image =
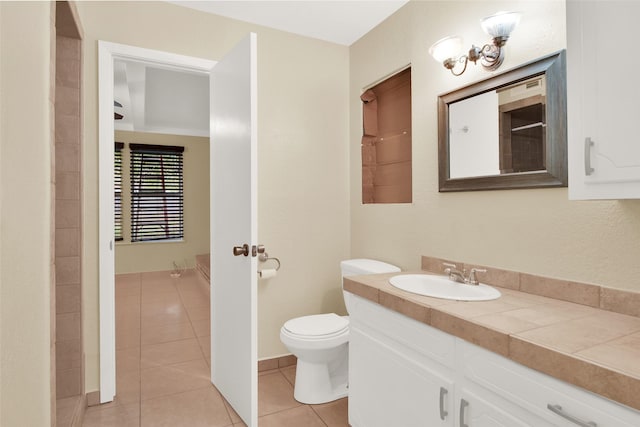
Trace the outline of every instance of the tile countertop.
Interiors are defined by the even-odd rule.
[[[402,314],[504,356],[526,366],[628,406],[640,411],[640,317],[627,315],[496,286],[503,295],[497,300],[480,302],[467,302],[438,299],[405,292],[390,285],[388,279],[398,273],[346,277],[343,288],[348,291]],[[413,273],[431,273],[421,271]]]

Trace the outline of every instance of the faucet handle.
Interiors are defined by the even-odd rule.
[[[468,283],[473,285],[477,285],[479,284],[476,273],[485,273],[488,271],[485,269],[475,268],[471,268],[470,273],[469,271]]]
[[[455,269],[456,269],[456,265],[452,263],[444,262],[441,264],[445,267],[444,272],[446,274],[451,274],[451,271]]]

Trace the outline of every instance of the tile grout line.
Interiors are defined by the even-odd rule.
[[[202,356],[209,371],[209,383],[208,387],[213,388],[220,396],[223,401],[223,405],[231,426],[235,425],[229,409],[230,404],[226,400],[222,394],[215,387],[211,381],[211,361],[209,357],[209,363],[207,363],[207,356],[203,350],[201,342],[193,324],[194,321],[190,312],[185,304],[181,288],[176,288],[181,302],[187,314],[192,331],[194,335]],[[209,311],[209,324],[210,322],[210,317],[211,313],[210,300],[208,301]],[[182,280],[181,276],[178,280]]]
[[[633,335],[639,334],[640,330],[636,330],[633,332],[629,333],[609,339],[603,342],[583,348],[580,349],[568,354],[580,357],[580,358],[585,359],[592,360],[591,358],[578,354],[583,351],[596,347],[604,346],[605,345],[610,346],[610,343]],[[594,359],[593,361],[597,363]]]
[[[315,410],[314,405],[306,405],[310,407],[312,411],[320,420],[325,426],[326,427],[328,427],[328,425],[324,420],[320,414]]]
[[[203,390],[209,387],[209,384],[208,386],[202,387],[193,388],[188,390],[178,391],[167,394],[164,394],[145,399],[143,400],[146,402],[157,399],[161,399],[179,395],[182,394],[188,393],[194,391]],[[142,398],[140,401],[143,402]]]
[[[140,372],[138,397],[139,409],[139,426],[142,427],[142,404],[143,400],[141,395],[142,391],[142,374],[143,370],[141,361],[142,357],[142,325],[141,321],[142,315],[142,272],[140,275],[140,316],[139,320],[140,332],[140,349],[139,372]],[[181,304],[186,312],[186,308],[184,305],[181,294],[175,283],[172,281],[172,285],[178,295]],[[148,368],[145,370],[174,365],[172,364],[163,364],[152,368]],[[170,396],[179,394],[181,393],[173,393],[169,395],[158,396],[155,398]],[[161,343],[149,344],[149,346],[165,344],[165,342]],[[169,342],[185,341],[183,340],[174,340]],[[183,361],[181,362],[176,362],[175,364],[183,363],[189,361]],[[193,327],[190,321],[190,325],[193,332]],[[153,398],[145,400],[152,400]]]
[[[207,359],[207,357],[202,348],[200,340],[196,332],[191,315],[187,307],[184,302],[183,296],[180,288],[176,288],[182,305],[184,309],[187,314],[191,328],[201,353],[206,364]],[[211,362],[209,357],[209,363],[207,363],[210,370],[211,367]],[[209,323],[210,321],[210,310],[211,310],[209,301]],[[182,280],[181,276],[178,280]]]
[[[193,320],[191,314],[185,305],[181,289],[177,289],[181,302],[184,307],[187,314],[188,319],[197,342],[201,353],[206,364],[209,370],[209,386],[213,388],[220,396],[223,400],[223,404],[226,413],[230,422],[229,426],[235,425],[231,414],[229,408],[230,404],[226,400],[220,391],[215,387],[211,381],[211,355],[209,358],[209,363],[207,363],[207,356],[203,350],[201,342],[193,324]],[[211,309],[210,300],[208,301],[209,313],[209,323],[211,322],[210,317],[211,319]],[[180,281],[182,278],[179,278]]]

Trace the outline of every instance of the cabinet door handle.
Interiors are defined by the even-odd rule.
[[[469,427],[467,423],[465,421],[465,410],[469,405],[469,404],[465,399],[461,399],[460,403],[459,416],[459,427]]]
[[[591,147],[593,147],[595,143],[594,142],[590,137],[586,137],[585,139],[584,148],[584,157],[585,175],[587,176],[591,175],[594,171],[594,170],[591,166]]]
[[[584,421],[566,412],[562,408],[562,406],[558,405],[547,404],[547,408],[551,411],[563,418],[581,427],[597,427],[596,423],[592,421]]]
[[[440,396],[439,401],[440,405],[439,406],[440,412],[440,416],[441,420],[445,420],[446,416],[448,415],[448,411],[446,411],[445,406],[445,398],[448,393],[448,390],[443,387],[440,387]]]

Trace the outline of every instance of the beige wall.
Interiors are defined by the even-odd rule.
[[[209,138],[122,131],[115,131],[115,140],[127,144],[123,152],[123,242],[116,242],[115,259],[116,274],[135,272],[172,270],[174,261],[179,265],[185,265],[189,268],[195,268],[195,255],[209,252]],[[184,238],[182,242],[148,242],[130,243],[130,212],[131,208],[129,184],[129,143],[185,146],[183,161],[184,208]]]
[[[78,7],[86,35],[84,59],[85,112],[83,281],[84,338],[87,361],[86,392],[98,390],[97,185],[97,39],[214,59],[218,59],[251,29],[259,33],[260,238],[272,255],[281,257],[283,268],[277,278],[260,284],[260,357],[285,353],[276,333],[283,321],[296,315],[342,309],[338,261],[350,255],[376,257],[409,268],[418,268],[421,253],[639,291],[640,201],[568,202],[566,189],[441,194],[437,192],[436,95],[487,75],[473,65],[462,78],[453,77],[427,55],[428,45],[445,34],[458,33],[470,43],[485,41],[477,19],[501,9],[516,9],[525,13],[522,24],[507,45],[506,69],[565,46],[564,4],[560,2],[412,2],[349,49],[196,12],[163,3],[78,3]],[[50,424],[50,327],[51,139],[50,68],[51,46],[51,4],[43,2],[0,2],[0,334],[0,425],[46,426]],[[359,145],[361,124],[359,97],[360,89],[410,62],[413,66],[414,203],[410,205],[361,206]],[[351,224],[349,218],[348,155],[350,159]],[[31,167],[27,168],[15,159],[29,155]]]
[[[51,85],[52,23],[52,7],[48,2],[24,3],[0,2],[0,197],[2,201],[0,213],[0,258],[3,264],[0,273],[0,426],[49,426],[51,418],[50,286],[53,272],[51,267],[51,213],[52,111]]]
[[[413,1],[350,48],[350,135],[352,256],[374,257],[395,263],[404,268],[419,268],[421,254],[465,261],[519,271],[625,289],[640,290],[640,201],[568,201],[567,189],[543,189],[469,192],[442,194],[438,192],[436,96],[489,75],[473,63],[462,77],[454,77],[428,55],[428,47],[441,37],[455,33],[465,38],[465,45],[484,43],[488,38],[480,29],[479,20],[499,10],[517,10],[523,13],[522,20],[507,44],[507,57],[501,71],[566,47],[565,4],[559,1],[541,1],[423,2]],[[360,152],[361,110],[359,98],[362,88],[408,63],[413,64],[413,175],[414,203],[405,205],[360,205]]]
[[[259,238],[271,255],[280,257],[283,265],[278,277],[259,283],[259,358],[287,353],[279,340],[279,329],[285,320],[299,315],[344,309],[340,289],[339,261],[349,256],[348,148],[348,48],[210,15],[162,2],[81,2],[77,4],[85,33],[84,75],[85,99],[85,171],[83,296],[86,363],[86,391],[90,392],[99,388],[97,227],[98,201],[97,165],[97,117],[97,39],[218,60],[250,31],[258,33],[259,163]]]

